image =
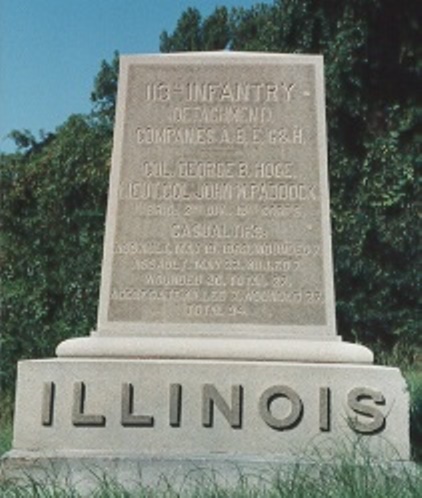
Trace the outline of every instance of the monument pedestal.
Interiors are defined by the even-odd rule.
[[[87,489],[97,484],[101,476],[128,485],[136,482],[156,486],[163,478],[179,484],[189,477],[193,481],[218,476],[218,483],[234,485],[244,476],[271,481],[280,472],[286,472],[298,464],[320,469],[327,463],[352,455],[391,463],[410,460],[408,429],[408,395],[405,383],[398,369],[370,365],[257,361],[59,358],[55,359],[21,361],[19,366],[13,448],[3,461],[3,475],[24,480],[27,475],[42,481],[43,477],[55,475],[61,483],[72,482]]]
[[[115,454],[126,455],[190,457],[219,454],[228,456],[243,455],[296,459],[314,446],[322,452],[327,448],[344,444],[344,449],[358,441],[367,443],[368,451],[388,459],[409,459],[408,421],[408,397],[405,383],[397,369],[364,365],[323,364],[256,361],[98,359],[50,359],[23,361],[19,365],[13,449],[39,456],[86,454],[99,455]]]

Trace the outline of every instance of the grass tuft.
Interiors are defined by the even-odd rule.
[[[11,449],[13,432],[13,400],[11,394],[2,394],[0,397],[0,456],[2,455]]]
[[[27,497],[46,498],[81,498],[87,496],[98,498],[162,498],[306,498],[420,498],[422,486],[422,470],[420,466],[395,463],[376,464],[369,458],[357,464],[352,455],[344,455],[337,458],[334,463],[316,462],[310,465],[300,463],[275,469],[260,480],[257,475],[239,474],[238,482],[226,481],[214,470],[200,472],[196,470],[180,479],[174,479],[163,476],[153,487],[144,484],[141,478],[133,483],[118,481],[107,476],[93,473],[94,481],[81,488],[80,483],[63,482],[53,473],[37,480],[28,476],[18,482],[12,480],[0,482],[0,496],[7,498],[23,498]]]

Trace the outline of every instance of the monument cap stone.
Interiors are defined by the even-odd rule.
[[[373,355],[364,348],[340,343],[335,326],[333,278],[329,214],[323,64],[322,56],[220,52],[147,56],[122,56],[120,62],[119,86],[97,331],[90,338],[67,341],[59,346],[58,355],[122,355],[241,357],[276,358],[317,361],[324,349],[324,361],[351,361],[371,361]],[[331,345],[314,345],[317,340]]]

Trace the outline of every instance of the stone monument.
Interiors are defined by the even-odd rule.
[[[311,447],[345,449],[363,439],[370,454],[389,460],[409,460],[408,397],[405,384],[398,369],[372,366],[372,353],[363,346],[343,342],[336,332],[329,213],[323,67],[322,56],[222,52],[122,57],[121,63],[97,330],[90,337],[71,339],[57,346],[57,359],[21,361],[19,367],[13,449],[8,456],[8,462],[39,459],[130,458],[148,469],[159,458],[161,471],[169,461],[201,462],[211,466],[222,460],[234,462],[298,462]]]

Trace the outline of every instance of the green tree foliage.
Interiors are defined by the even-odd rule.
[[[337,315],[340,333],[346,338],[391,348],[396,344],[413,345],[419,341],[416,318],[417,278],[416,269],[418,220],[416,210],[418,189],[416,170],[420,157],[417,143],[418,117],[416,106],[420,68],[417,63],[417,56],[420,7],[416,1],[372,0],[355,0],[351,2],[337,2],[333,0],[280,0],[270,4],[257,4],[249,9],[233,9],[228,16],[220,16],[220,31],[229,36],[218,48],[229,47],[236,50],[323,54],[325,59],[329,161],[337,301]],[[161,49],[167,52],[193,49],[184,44],[184,24],[180,21],[172,35],[165,34],[166,43],[162,43]],[[201,32],[196,37],[195,50],[208,50],[204,34],[210,18],[196,22]]]
[[[118,78],[119,58],[118,52],[116,51],[111,62],[109,63],[103,59],[100,70],[94,81],[94,88],[91,94],[91,100],[94,106],[93,114],[99,121],[103,125],[111,130],[113,129],[116,102]]]
[[[189,8],[181,15],[174,32],[171,36],[165,31],[161,34],[160,41],[160,50],[163,52],[175,52],[209,50],[221,50],[227,47],[230,40],[229,13],[226,7],[217,7],[210,16],[203,20],[200,13],[197,9]]]
[[[420,122],[416,104],[420,67],[417,63],[418,2],[409,0],[357,0],[346,2],[331,0],[282,0],[229,11],[221,6],[204,19],[196,9],[188,9],[181,16],[173,33],[162,32],[161,43],[162,52],[224,49],[308,53],[323,53],[325,58],[330,177],[338,320],[340,333],[346,338],[391,348],[395,345],[415,345],[418,340],[415,312],[417,291],[416,258],[417,225],[416,200],[419,192],[415,170],[421,160],[417,140]],[[0,379],[3,387],[12,385],[16,361],[21,358],[51,356],[57,343],[67,337],[88,333],[95,324],[108,175],[117,83],[118,58],[116,53],[111,62],[103,61],[92,91],[93,114],[89,116],[72,116],[53,134],[43,135],[37,140],[28,130],[11,132],[19,151],[0,156],[2,205],[2,222],[0,242],[0,260],[2,323],[0,345],[1,356]]]
[[[177,27],[174,34],[170,37],[165,30],[161,35],[160,40],[160,49],[164,52],[189,51],[193,51],[200,50],[203,45],[201,37],[201,14],[196,8],[188,8],[181,16],[177,24]]]
[[[31,149],[36,146],[37,142],[33,134],[28,130],[26,129],[22,131],[17,130],[13,130],[9,133],[8,138],[11,138],[15,143],[16,147],[20,150],[26,150]]]
[[[53,355],[58,342],[70,336],[85,334],[94,326],[98,296],[98,288],[110,152],[110,134],[86,116],[73,115],[59,128],[54,138],[49,137],[42,143],[32,143],[30,148],[25,144],[25,152],[1,156],[2,216],[0,251],[2,292],[1,297],[2,323],[0,345],[1,358],[0,381],[3,388],[9,387],[13,381],[17,359]]]

